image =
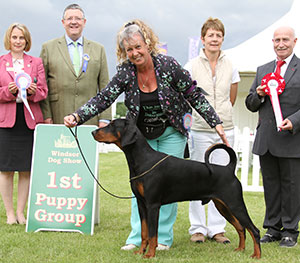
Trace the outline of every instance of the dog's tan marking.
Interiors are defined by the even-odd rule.
[[[137,185],[137,189],[141,196],[144,197],[144,187],[142,183],[138,183]]]
[[[121,150],[120,133],[118,133],[118,137],[115,136],[111,133],[106,133],[106,132],[102,130],[98,130],[95,136],[93,137],[99,142],[110,143],[112,143],[116,144]]]
[[[139,250],[134,253],[136,254],[144,254],[146,251],[148,244],[148,228],[147,224],[146,219],[143,219],[141,222],[141,239],[142,239],[140,248]]]
[[[243,251],[245,248],[245,241],[246,237],[245,234],[245,230],[237,219],[231,212],[229,208],[227,206],[222,200],[218,199],[213,199],[213,203],[214,202],[216,207],[221,214],[234,226],[239,236],[239,244],[238,248],[234,249],[237,251]]]
[[[251,236],[253,240],[254,244],[254,252],[251,257],[254,258],[260,259],[261,257],[261,250],[259,242],[258,244],[257,242],[252,231],[247,228],[247,229]]]
[[[224,202],[221,201],[223,200],[215,199],[213,200],[219,212],[234,226],[238,233],[239,237],[239,247],[234,250],[239,251],[243,251],[245,248],[245,243],[246,235],[245,231],[240,223],[237,219],[231,212]],[[257,259],[261,258],[261,253],[260,244],[258,244],[254,236],[253,232],[249,229],[247,227],[247,230],[250,234],[253,240],[254,244],[254,252],[251,257],[253,258],[257,258]]]
[[[98,142],[113,143],[118,139],[110,133],[107,133],[101,130],[98,130],[95,136],[95,138]]]
[[[155,255],[157,244],[157,236],[150,238],[149,241],[149,248],[147,254],[143,257],[146,258],[151,258],[155,257]]]

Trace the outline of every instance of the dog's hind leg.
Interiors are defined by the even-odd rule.
[[[246,238],[245,229],[240,223],[237,219],[231,212],[229,208],[219,199],[213,199],[213,201],[215,205],[218,210],[228,222],[232,224],[235,228],[239,236],[239,244],[238,248],[234,249],[237,251],[243,251],[245,248],[245,242]]]
[[[237,231],[239,235],[240,239],[239,247],[236,250],[240,251],[245,249],[245,238],[246,240],[245,228],[249,232],[253,240],[254,246],[254,252],[251,257],[253,258],[257,258],[257,259],[261,258],[260,235],[259,231],[255,226],[251,220],[248,213],[244,203],[243,202],[239,204],[238,208],[239,209],[234,211],[235,215],[233,215],[232,211],[224,202],[219,199],[215,199],[213,200],[219,212],[234,226]]]
[[[157,241],[158,237],[158,228],[159,212],[160,206],[154,205],[156,206],[151,206],[147,207],[147,215],[148,215],[147,219],[149,234],[148,238],[149,242],[149,248],[147,254],[143,257],[147,258],[150,258],[155,257],[156,248],[158,243]]]
[[[253,240],[254,244],[254,252],[251,257],[253,258],[257,258],[257,259],[261,258],[261,252],[260,241],[260,237],[259,230],[252,224],[254,226],[250,227],[253,229],[248,228],[248,227],[246,228],[247,230],[250,234]]]

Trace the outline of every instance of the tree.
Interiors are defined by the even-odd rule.
[[[127,112],[127,109],[124,103],[125,102],[117,102],[116,107],[116,116],[115,116],[116,118],[125,117]]]

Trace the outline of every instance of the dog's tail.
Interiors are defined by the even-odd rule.
[[[219,144],[215,144],[208,148],[205,153],[205,163],[211,171],[211,166],[209,160],[210,155],[214,150],[219,149],[223,149],[228,153],[230,160],[228,164],[225,166],[227,167],[234,171],[236,166],[237,160],[236,154],[234,150],[230,147],[229,147],[222,143],[217,143]]]

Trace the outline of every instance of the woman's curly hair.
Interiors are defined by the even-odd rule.
[[[135,33],[139,33],[143,38],[145,42],[149,49],[150,54],[154,55],[158,54],[159,51],[157,46],[159,42],[158,38],[151,28],[142,21],[138,19],[135,19],[131,21],[124,24],[118,33],[117,38],[117,48],[116,53],[119,63],[122,63],[127,60],[127,56],[126,51],[123,44],[123,41],[126,40],[130,39]]]

